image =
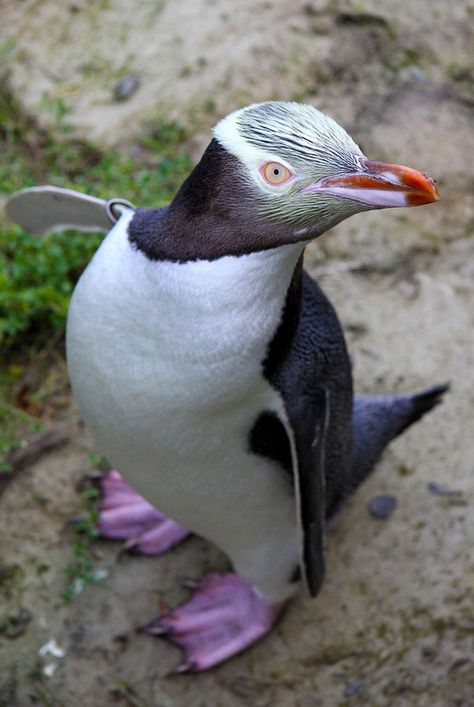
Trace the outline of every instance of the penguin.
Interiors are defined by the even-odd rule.
[[[116,469],[103,477],[99,527],[104,536],[125,539],[129,548],[148,554],[161,554],[193,532],[211,541],[228,554],[233,571],[212,574],[190,585],[192,598],[149,623],[144,630],[171,639],[185,654],[176,672],[207,670],[246,648],[269,632],[289,599],[303,588],[315,597],[324,579],[326,531],[348,498],[368,476],[388,442],[438,404],[448,386],[440,385],[414,395],[354,397],[351,366],[342,329],[331,303],[303,267],[303,251],[310,242],[353,214],[374,209],[430,204],[440,198],[434,181],[412,168],[369,160],[341,126],[311,105],[274,101],[251,105],[232,112],[215,126],[211,143],[170,204],[161,209],[136,208],[121,199],[114,205],[78,195],[75,209],[68,207],[69,192],[60,217],[51,216],[52,202],[35,193],[44,206],[39,232],[72,222],[89,228],[115,222],[76,286],[69,310],[66,341],[68,365],[73,392],[98,448]],[[18,221],[21,200],[9,210]]]

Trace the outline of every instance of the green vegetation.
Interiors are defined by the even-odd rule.
[[[68,585],[62,596],[64,603],[68,603],[86,587],[103,579],[107,576],[107,571],[95,569],[95,562],[94,545],[98,537],[98,531],[96,526],[98,518],[97,507],[97,501],[100,496],[99,490],[90,484],[82,493],[83,497],[84,513],[82,518],[73,526],[76,537],[73,548],[73,558],[71,562],[66,568],[66,574],[68,578]]]
[[[0,167],[0,194],[7,195],[24,187],[47,183],[88,192],[103,197],[121,196],[141,205],[161,205],[167,202],[190,168],[189,159],[178,151],[183,138],[183,131],[179,126],[158,121],[136,145],[139,159],[127,151],[113,150],[106,153],[69,137],[66,108],[62,102],[46,102],[53,115],[58,140],[39,128],[31,118],[23,115],[17,103],[4,86],[0,91],[0,150],[3,157]],[[68,303],[75,283],[101,240],[101,236],[68,231],[38,239],[13,226],[8,227],[0,220],[0,344],[9,348],[20,346],[27,334],[46,340],[64,326]]]
[[[41,427],[40,421],[29,415],[10,404],[0,400],[0,473],[11,472],[11,466],[6,460],[10,452],[14,450],[20,443],[21,436],[32,434],[39,431]],[[1,374],[0,376],[0,386],[1,384]]]
[[[51,113],[54,136],[38,126],[34,119],[24,113],[9,90],[6,78],[0,77],[0,243],[0,349],[3,353],[0,368],[0,465],[6,470],[5,458],[35,426],[38,412],[18,404],[18,392],[24,385],[33,360],[41,351],[61,344],[68,305],[75,283],[101,241],[103,235],[69,231],[53,234],[39,239],[6,222],[2,215],[1,200],[19,189],[40,184],[51,184],[87,192],[105,198],[124,197],[141,206],[159,206],[167,203],[190,169],[190,161],[180,147],[185,136],[182,127],[160,120],[149,126],[141,139],[130,149],[117,149],[106,152],[73,138],[66,104],[44,95],[42,103]],[[41,381],[28,391],[38,395]]]

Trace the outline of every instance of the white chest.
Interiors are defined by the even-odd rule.
[[[182,414],[196,413],[196,406],[216,409],[233,401],[257,393],[265,382],[262,376],[262,363],[280,320],[287,288],[302,248],[290,246],[252,255],[186,263],[152,262],[129,245],[126,233],[128,218],[123,218],[109,234],[78,284],[72,301],[68,324],[68,357],[73,386],[81,379],[77,394],[81,400],[83,387],[90,388],[92,396],[104,395],[122,398],[129,417],[138,407],[142,415],[170,414],[174,409]],[[91,402],[88,398],[87,413]]]
[[[245,507],[249,532],[255,537],[277,518],[287,543],[293,543],[294,509],[285,480],[274,469],[272,461],[249,454],[248,437],[252,424],[263,410],[278,410],[284,417],[283,402],[263,376],[262,363],[281,318],[286,292],[302,247],[288,246],[252,255],[186,263],[152,262],[129,245],[124,217],[109,234],[77,285],[70,308],[67,336],[68,365],[74,393],[99,448],[139,492],[183,524],[220,544],[239,563],[231,547]],[[210,508],[229,521],[228,533],[215,534],[215,520]]]

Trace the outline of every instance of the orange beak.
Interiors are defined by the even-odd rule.
[[[420,172],[408,167],[368,160],[364,158],[360,161],[361,170],[352,174],[333,177],[323,179],[307,188],[307,192],[322,192],[364,203],[374,208],[413,206],[423,205],[437,201],[439,197],[438,190],[434,181]]]

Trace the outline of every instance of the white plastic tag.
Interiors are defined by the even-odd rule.
[[[87,231],[109,231],[112,226],[120,217],[124,210],[133,209],[134,205],[124,199],[111,199],[107,201],[72,190],[51,186],[40,186],[21,190],[12,195],[6,205],[6,213],[8,218],[19,225],[25,230],[37,236],[42,236],[55,231],[70,228]]]

